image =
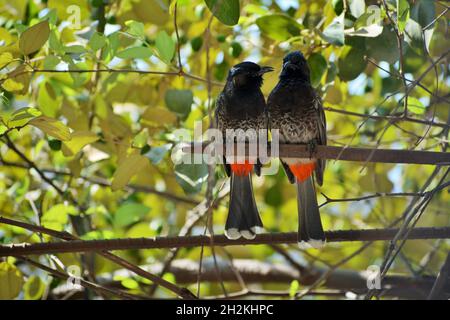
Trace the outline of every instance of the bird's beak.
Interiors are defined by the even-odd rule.
[[[263,66],[265,67],[261,67],[260,71],[257,73],[260,75],[262,75],[266,73],[274,71],[274,69],[272,67],[268,66]]]

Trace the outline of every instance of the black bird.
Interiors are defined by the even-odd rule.
[[[321,99],[310,83],[310,72],[307,62],[301,52],[295,51],[286,55],[283,60],[283,66],[278,83],[269,96],[267,103],[269,114],[271,130],[279,129],[280,143],[307,144],[312,150],[317,144],[326,146],[326,121]],[[298,242],[301,247],[322,247],[325,242],[325,235],[323,231],[312,175],[314,171],[317,183],[322,186],[323,180],[323,172],[326,161],[310,157],[300,159],[286,158],[281,160],[289,181],[297,184],[297,197],[299,221]]]
[[[222,131],[224,139],[231,134],[229,129],[236,130],[241,128],[244,132],[250,129],[257,130],[268,130],[267,112],[265,98],[261,91],[264,73],[274,70],[270,67],[263,67],[251,62],[241,62],[230,69],[225,87],[217,99],[215,116],[217,128]],[[225,228],[225,235],[230,239],[237,239],[241,237],[248,239],[253,239],[258,231],[263,225],[255,201],[252,188],[251,173],[254,168],[256,174],[260,176],[261,165],[259,161],[239,160],[234,158],[234,163],[224,163],[226,174],[231,177],[231,184],[229,210]],[[250,140],[241,135],[236,138],[230,137],[231,141],[244,142]]]

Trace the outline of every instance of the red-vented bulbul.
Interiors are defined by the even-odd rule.
[[[282,70],[278,83],[269,96],[267,103],[270,121],[270,129],[279,129],[280,143],[307,144],[311,148],[318,144],[326,146],[326,122],[321,100],[310,82],[310,72],[307,62],[301,52],[295,50],[284,57]],[[297,184],[297,197],[299,221],[298,238],[299,245],[304,248],[311,247],[318,248],[323,246],[325,242],[325,237],[322,226],[312,174],[315,170],[316,181],[321,186],[323,182],[323,171],[325,167],[325,161],[316,159],[311,158],[285,158],[281,159],[284,168],[289,181]]]
[[[230,69],[225,87],[217,99],[215,116],[217,128],[221,130],[225,140],[228,129],[246,131],[251,128],[256,131],[268,129],[268,124],[266,104],[261,88],[264,73],[274,70],[269,67],[261,67],[257,64],[250,62],[241,62]],[[248,160],[240,160],[240,162],[235,159],[233,163],[224,163],[226,174],[231,177],[231,184],[229,210],[225,228],[225,235],[230,239],[237,239],[241,237],[248,239],[253,239],[262,224],[255,201],[252,188],[251,173],[254,168],[256,175],[260,175],[261,166],[260,162],[252,163]],[[238,138],[239,142],[244,142]]]

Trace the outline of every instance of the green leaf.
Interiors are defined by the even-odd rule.
[[[63,143],[59,140],[51,139],[53,140],[49,140],[48,142],[50,149],[54,151],[58,151],[61,150],[62,144]]]
[[[187,117],[189,115],[193,101],[193,94],[191,90],[186,90],[170,89],[166,91],[165,98],[165,102],[168,109],[174,112],[179,115],[183,118]]]
[[[350,11],[353,17],[358,18],[365,12],[365,1],[363,0],[349,0],[348,3]]]
[[[203,44],[203,37],[199,36],[193,38],[190,43],[191,43],[192,50],[196,52],[200,50]]]
[[[409,19],[410,12],[409,9],[409,4],[407,0],[397,0],[397,24],[399,32],[403,32],[405,30],[406,24]]]
[[[409,96],[408,98],[407,105],[408,111],[419,115],[423,115],[425,113],[426,109],[426,108],[421,101],[414,97]]]
[[[37,51],[45,44],[48,39],[50,34],[50,30],[48,21],[42,21],[32,26],[27,29],[20,35],[19,44],[19,48],[23,55],[28,55]]]
[[[202,185],[206,180],[208,175],[208,166],[205,164],[176,164],[175,167],[176,180],[187,194],[193,194],[197,193],[201,191]]]
[[[41,115],[41,113],[38,109],[34,108],[29,108],[25,107],[27,108],[22,108],[12,113],[8,120],[6,122],[7,127],[10,128],[14,128],[21,127],[27,124],[33,119]]]
[[[27,280],[24,286],[23,287],[25,300],[37,300],[41,298],[45,290],[45,285],[43,281],[42,281],[40,277],[33,275],[27,279]]]
[[[381,14],[379,20],[374,19],[374,12],[370,11],[365,13],[358,18],[355,22],[353,28],[349,29],[350,30],[345,30],[345,34],[350,36],[371,37],[376,37],[381,34],[383,30],[383,26],[381,23]]]
[[[69,46],[64,46],[64,50],[66,53],[81,54],[86,52],[86,48],[80,45],[73,45]]]
[[[125,24],[127,27],[127,28],[126,32],[141,39],[145,37],[144,28],[144,24],[141,22],[136,21],[132,20],[129,20],[125,22]]]
[[[342,13],[342,14],[334,19],[324,30],[321,34],[321,37],[326,41],[331,44],[339,46],[343,46],[345,42],[344,27],[344,17],[345,13]]]
[[[149,136],[148,130],[142,130],[141,132],[136,135],[133,139],[133,144],[132,142],[133,147],[139,148],[143,148],[147,143]]]
[[[55,29],[53,29],[50,34],[49,37],[49,45],[50,49],[60,54],[64,53],[64,47],[62,43],[60,41],[58,37],[57,33]]]
[[[160,56],[165,63],[169,64],[173,57],[175,53],[175,43],[172,38],[168,35],[166,31],[162,31],[158,32],[158,33],[155,40],[155,44]]]
[[[0,123],[0,135],[4,134],[8,129],[4,124]]]
[[[73,205],[60,204],[56,204],[44,213],[42,217],[42,225],[50,229],[61,231],[64,229],[64,225],[68,223],[68,215],[77,215],[78,213],[77,209]]]
[[[336,15],[339,16],[343,11],[344,6],[343,5],[343,1],[345,0],[332,0],[332,6]]]
[[[102,48],[106,45],[106,38],[103,34],[96,32],[92,35],[92,36],[88,43],[89,46],[95,51],[96,51]]]
[[[231,55],[235,58],[239,57],[243,50],[243,49],[240,43],[235,41],[231,43]]]
[[[138,222],[150,212],[150,208],[142,204],[138,203],[129,202],[122,205],[117,210],[114,215],[114,225],[117,227],[125,227],[131,224]]]
[[[298,36],[300,33],[301,25],[292,18],[286,15],[282,14],[272,14],[270,15],[262,16],[255,21],[260,30],[269,37],[277,41],[284,41],[294,36]]]
[[[130,47],[116,53],[116,56],[123,59],[146,59],[150,57],[151,57],[152,53],[151,49],[147,47],[138,46],[136,47]]]
[[[125,288],[129,289],[131,290],[140,288],[139,287],[139,283],[135,280],[130,278],[126,278],[121,281],[121,285]]]
[[[44,62],[44,68],[52,70],[56,68],[56,67],[60,62],[60,58],[54,55],[49,55],[45,57]]]
[[[423,0],[419,1],[416,1],[412,8],[411,9],[410,18],[414,20],[419,23],[422,28],[424,28],[430,24],[434,20],[436,16],[435,1],[431,0]]]
[[[394,32],[387,27],[384,27],[383,31],[378,37],[372,38],[367,38],[365,42],[367,51],[366,54],[370,57],[378,61],[385,61],[389,63],[395,63],[399,59],[399,55],[397,45],[397,40]]]
[[[298,281],[296,280],[295,280],[291,282],[289,292],[289,296],[292,298],[294,298],[299,289],[300,285]]]
[[[327,69],[327,62],[326,60],[321,54],[317,53],[312,53],[308,58],[307,62],[311,72],[310,76],[311,78],[311,83],[313,87],[317,87],[320,83],[322,77],[326,71]]]
[[[152,147],[148,153],[146,155],[151,161],[152,163],[156,165],[159,164],[168,152],[170,150],[171,146],[172,145],[168,144],[161,147]]]
[[[16,298],[19,294],[21,292],[24,281],[23,282],[23,277],[19,269],[14,265],[10,263],[6,262],[0,262],[0,300],[10,300]]]
[[[55,119],[44,116],[40,116],[31,120],[29,124],[34,126],[38,128],[47,134],[53,137],[62,141],[67,141],[71,139],[71,136],[69,128],[59,121]]]
[[[240,14],[240,5],[239,0],[205,0],[206,5],[215,17],[224,24],[227,25],[232,26],[237,24],[239,20]]]
[[[148,159],[140,154],[135,154],[130,156],[121,162],[114,174],[111,186],[111,189],[114,191],[124,188],[131,178],[142,170],[148,163]]]
[[[338,74],[341,80],[345,81],[349,81],[355,79],[359,74],[365,70],[367,62],[364,58],[364,51],[358,47],[354,47],[346,46],[341,53],[338,62],[338,67],[339,71]]]

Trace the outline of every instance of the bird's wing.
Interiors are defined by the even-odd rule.
[[[326,126],[326,119],[325,114],[322,103],[321,98],[316,94],[314,101],[314,105],[317,111],[319,116],[317,126],[318,124],[318,131],[319,133],[317,139],[317,143],[320,145],[327,145]],[[315,171],[317,183],[321,186],[323,182],[323,173],[325,169],[326,162],[325,159],[319,159],[317,162],[317,166]]]

